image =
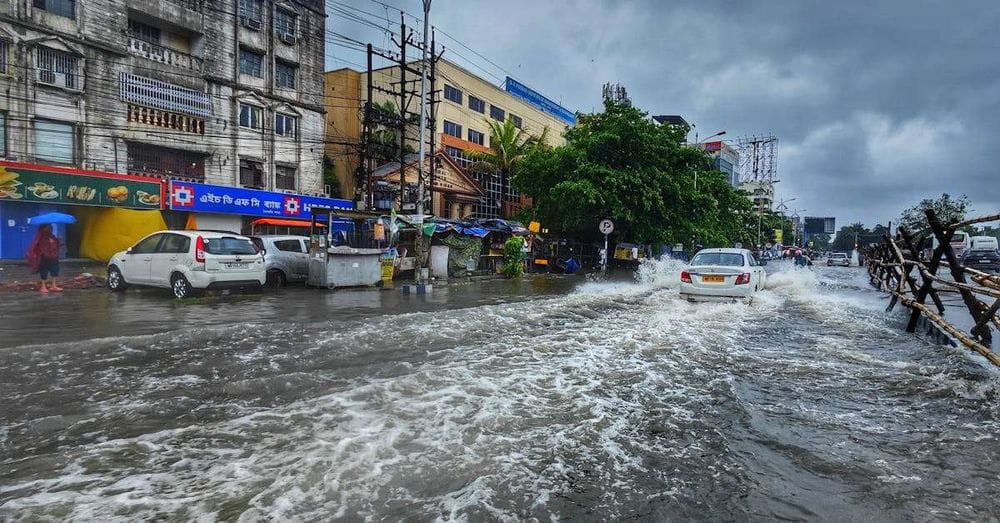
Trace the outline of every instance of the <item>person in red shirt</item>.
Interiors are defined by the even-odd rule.
[[[46,294],[50,291],[59,292],[63,290],[58,284],[56,280],[59,274],[59,262],[60,240],[52,233],[52,226],[48,224],[43,224],[39,228],[37,233],[28,250],[27,256],[29,265],[33,272],[38,272],[41,279],[40,292]]]

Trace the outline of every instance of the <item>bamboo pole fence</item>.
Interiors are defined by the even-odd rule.
[[[1000,356],[992,350],[993,328],[1000,332],[1000,276],[988,274],[962,265],[950,242],[956,230],[962,227],[1000,219],[1000,214],[980,217],[950,224],[943,224],[933,210],[926,210],[927,224],[937,243],[927,258],[924,247],[930,240],[930,236],[916,238],[912,232],[901,226],[894,237],[886,233],[880,243],[867,247],[863,252],[871,284],[890,295],[890,300],[886,310],[890,311],[900,302],[911,311],[905,331],[915,332],[921,315],[965,347],[985,357],[992,364],[1000,368]],[[941,298],[944,293],[960,296],[966,312],[971,315],[973,326],[967,333],[945,317],[946,308]],[[947,279],[938,274],[940,270],[947,270],[952,279]],[[933,301],[934,309],[926,303],[928,296]]]

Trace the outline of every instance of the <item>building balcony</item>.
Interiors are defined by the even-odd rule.
[[[192,116],[154,108],[128,104],[127,122],[136,123],[193,134],[203,135],[205,131],[205,120]]]
[[[132,54],[154,61],[180,68],[195,71],[201,71],[203,60],[184,52],[175,50],[170,48],[141,39],[133,35],[129,35],[129,49]]]

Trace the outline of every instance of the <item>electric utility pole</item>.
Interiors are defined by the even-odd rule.
[[[421,48],[420,112],[419,123],[419,140],[416,221],[418,225],[415,247],[416,254],[415,263],[415,281],[423,284],[421,259],[422,257],[423,240],[424,196],[425,192],[424,181],[426,146],[425,136],[427,125],[427,95],[426,91],[427,77],[427,59],[429,40],[429,14],[432,0],[423,0],[423,44]]]

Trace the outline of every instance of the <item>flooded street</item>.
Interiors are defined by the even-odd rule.
[[[320,292],[294,288],[267,296],[236,296],[179,305],[161,293],[67,292],[65,296],[6,295],[0,307],[5,324],[0,327],[0,518],[76,520],[305,520],[692,519],[971,520],[1000,513],[995,484],[1000,468],[1000,378],[963,351],[934,345],[903,332],[861,269],[815,267],[801,272],[775,262],[765,291],[751,304],[690,304],[677,299],[677,266],[650,263],[635,280],[601,282],[575,277],[544,276],[447,286],[426,297],[383,291]]]

